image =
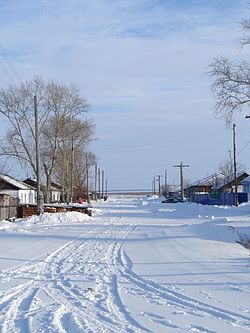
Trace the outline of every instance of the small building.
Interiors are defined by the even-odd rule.
[[[214,205],[233,205],[235,202],[235,184],[234,175],[225,177],[222,173],[218,173],[203,179],[190,185],[185,189],[185,193],[189,201],[193,201],[198,203]],[[243,173],[239,173],[236,178],[237,185],[238,199],[239,204],[246,201],[246,195],[243,186],[241,182],[249,176],[246,172]]]
[[[50,200],[46,200],[47,196],[47,188],[45,185],[41,184],[41,191],[43,194],[44,199],[45,197],[45,202],[47,202],[51,201],[51,203],[57,203],[61,202],[61,188],[59,184],[52,182],[51,181],[50,192]],[[36,180],[31,178],[28,178],[24,180],[24,183],[30,185],[36,189],[37,189],[37,182]]]
[[[233,174],[232,176],[224,177],[223,175],[217,179],[219,180],[214,184],[213,189],[214,191],[223,192],[235,192],[235,180]],[[236,181],[237,185],[237,189],[239,193],[244,192],[244,189],[242,185],[242,181],[245,181],[243,180],[249,177],[249,175],[245,172],[237,174]]]
[[[0,194],[6,194],[14,198],[18,198],[20,204],[35,204],[36,202],[36,192],[35,188],[30,185],[16,179],[10,176],[5,174],[1,174],[0,177]]]
[[[205,194],[206,198],[213,190],[214,183],[215,184],[216,184],[218,180],[218,175],[216,174],[214,174],[194,182],[186,186],[184,192],[185,192],[185,196],[191,201],[195,201],[195,203],[198,196],[204,196]]]
[[[242,183],[240,183],[243,187],[243,192],[247,193],[248,199],[249,202],[250,200],[250,176],[247,177],[240,182]]]

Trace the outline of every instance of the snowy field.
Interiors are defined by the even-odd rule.
[[[112,197],[106,202],[94,204],[94,217],[89,217],[79,213],[44,214],[40,217],[33,217],[26,221],[0,222],[0,332],[7,333],[52,332],[131,333],[135,332],[172,333],[184,332],[197,333],[225,333],[250,332],[250,262],[249,251],[236,241],[244,243],[250,236],[250,205],[243,205],[238,208],[203,206],[189,203],[163,204],[155,198]]]

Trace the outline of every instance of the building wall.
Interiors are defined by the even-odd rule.
[[[246,183],[244,184],[243,185],[243,190],[246,194],[247,192],[248,197],[248,201],[250,201],[250,183]]]
[[[52,191],[51,194],[52,202],[60,202],[61,193],[58,191]]]
[[[2,189],[0,193],[2,194],[6,194],[9,195],[14,198],[19,198],[18,191],[19,190],[9,189],[4,189],[3,191]]]
[[[33,190],[15,190],[5,189],[0,192],[2,194],[7,194],[14,198],[18,198],[19,199],[19,203],[24,204],[32,204],[36,203],[36,198],[35,191]]]

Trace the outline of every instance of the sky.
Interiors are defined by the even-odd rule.
[[[224,120],[214,118],[215,102],[210,88],[212,80],[207,74],[207,66],[217,56],[222,55],[234,59],[247,58],[250,54],[248,48],[241,49],[240,40],[242,36],[241,20],[249,17],[249,0],[163,0],[70,0],[42,0],[38,1],[26,0],[0,0],[0,45],[15,69],[16,75],[8,73],[3,57],[0,57],[0,88],[4,88],[10,83],[31,79],[35,75],[41,75],[46,81],[51,79],[66,84],[75,83],[90,105],[87,117],[93,119],[96,125],[96,138],[89,148],[97,157],[99,167],[105,171],[109,189],[150,189],[154,175],[163,175],[166,169],[169,183],[179,183],[179,169],[172,167],[182,161],[190,166],[184,171],[184,179],[194,181],[216,172],[222,160],[227,159],[232,151],[232,131],[226,127]],[[250,171],[250,121],[245,119],[246,109],[235,117],[237,136],[237,159]]]

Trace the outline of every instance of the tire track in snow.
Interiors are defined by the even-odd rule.
[[[57,301],[60,300],[60,304],[64,306],[65,312],[61,314],[61,319],[57,316],[58,330],[63,331],[62,324],[62,319],[66,312],[72,312],[76,314],[79,322],[84,317],[89,329],[94,332],[117,332],[117,330],[124,332],[142,332],[138,324],[134,327],[134,325],[124,317],[124,311],[123,307],[116,309],[109,305],[108,299],[114,299],[113,295],[118,300],[116,288],[114,290],[114,278],[110,273],[110,268],[107,264],[107,258],[105,255],[110,247],[117,243],[117,237],[119,236],[118,244],[124,239],[131,230],[131,226],[113,224],[88,234],[94,239],[87,242],[83,242],[71,244],[71,248],[68,247],[58,252],[58,256],[54,256],[47,268],[46,275],[50,274],[50,279],[55,284],[52,288],[50,284],[46,289],[46,292]],[[82,256],[90,261],[90,266],[98,253],[104,254],[103,265],[104,270],[100,270],[96,272],[96,282],[105,281],[107,282],[101,282],[103,286],[108,286],[107,301],[107,308],[100,304],[102,300],[95,295],[91,297],[81,289],[71,283],[70,279],[66,278],[65,272],[69,271],[64,267],[68,259],[74,257],[75,263],[78,259],[82,260]],[[93,261],[89,260],[93,257]],[[56,314],[60,314],[59,310]],[[73,268],[76,266],[73,263]],[[143,330],[144,332],[149,330]]]
[[[119,282],[123,277],[121,271],[123,267],[117,264],[118,263],[117,258],[122,248],[124,241],[121,243],[117,243],[111,245],[107,254],[106,258],[108,265],[109,270],[112,274],[111,276],[109,298],[109,305],[115,314],[116,312],[118,316],[121,315],[124,320],[134,325],[135,327],[143,332],[152,332],[142,325],[132,317],[128,311],[123,303],[119,293]],[[136,226],[132,226],[126,236],[126,239],[130,233],[136,228]]]
[[[131,268],[132,266],[129,258],[120,247],[115,259],[116,261],[115,265],[120,272],[120,277],[124,279],[127,283],[131,284],[133,289],[137,290],[136,295],[140,298],[143,294],[143,297],[149,300],[159,299],[163,303],[187,309],[188,310],[197,312],[215,319],[223,320],[233,326],[245,329],[250,329],[250,318],[246,316],[235,313],[231,311],[225,310],[199,301],[172,290],[161,285],[151,280],[146,279],[140,276],[133,272]]]
[[[19,283],[15,280],[19,278],[23,280],[29,278],[29,282],[21,283],[3,293],[0,303],[0,310],[3,314],[0,318],[0,324],[2,321],[2,332],[7,333],[19,331],[25,333],[32,331],[29,327],[30,309],[34,299],[40,290],[44,290],[46,284],[50,282],[44,276],[47,267],[53,259],[53,258],[58,256],[61,252],[69,252],[68,248],[72,248],[73,244],[79,246],[79,238],[86,237],[86,235],[92,232],[100,231],[100,228],[97,228],[64,245],[50,254],[45,260],[32,265],[30,262],[26,262],[12,269],[2,272],[2,281],[7,282],[5,281]]]
[[[69,317],[69,313],[74,313],[74,331],[82,331],[82,326],[85,330],[95,331],[94,328],[97,327],[100,332],[104,327],[97,322],[92,313],[88,313],[88,307],[83,303],[87,301],[85,297],[80,298],[81,290],[75,293],[70,283],[66,277],[67,270],[63,268],[70,260],[73,264],[76,262],[77,254],[81,253],[87,249],[85,248],[93,248],[93,241],[88,241],[87,244],[83,241],[86,236],[90,239],[98,237],[99,233],[104,231],[107,228],[103,227],[95,229],[80,237],[76,240],[57,250],[50,259],[46,268],[47,279],[53,282],[48,286],[44,288],[46,292],[54,301],[58,303],[53,322],[56,327],[56,331],[63,332],[67,332],[68,321],[65,321],[65,317]],[[43,325],[46,327],[47,320],[45,318]]]

